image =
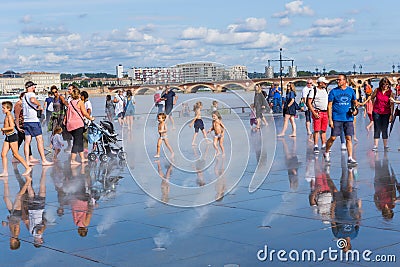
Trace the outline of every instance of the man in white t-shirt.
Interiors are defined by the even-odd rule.
[[[41,157],[42,162],[42,166],[51,165],[54,163],[47,161],[44,151],[44,146],[42,132],[40,121],[38,117],[37,111],[43,109],[39,101],[37,100],[35,92],[36,84],[31,81],[25,83],[26,92],[22,100],[23,109],[24,125],[25,138],[24,151],[25,157],[29,165],[33,165],[30,161],[29,152],[29,147],[33,137],[35,137],[37,144],[38,151]]]
[[[312,79],[308,79],[307,82],[306,86],[302,89],[302,100],[305,105],[307,105],[307,99],[306,99],[310,91],[313,87],[313,83]],[[312,135],[311,128],[311,114],[310,110],[307,109],[309,108],[305,108],[306,126],[307,133],[310,138],[309,140],[312,141],[311,139]]]
[[[328,123],[328,114],[327,110],[328,106],[328,93],[326,88],[329,81],[324,77],[320,77],[317,81],[317,87],[312,88],[307,99],[307,106],[310,111],[312,115],[313,122],[314,138],[314,153],[317,154],[319,153],[318,144],[318,140],[321,132],[321,139],[322,145],[321,149],[325,149],[326,143],[326,134]]]

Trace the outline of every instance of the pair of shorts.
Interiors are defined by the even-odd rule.
[[[166,115],[169,115],[171,112],[173,108],[173,106],[171,105],[166,105],[165,107],[165,111]]]
[[[354,128],[353,121],[342,122],[340,121],[333,121],[334,126],[331,131],[331,136],[340,136],[342,131],[344,131],[345,136],[353,136],[354,134]]]
[[[45,207],[45,197],[35,195],[34,197],[29,197],[28,200],[27,207],[28,205],[28,210],[37,210],[44,209]]]
[[[24,122],[24,131],[26,136],[31,135],[29,136],[35,137],[41,135],[42,135],[42,131],[40,122]]]
[[[321,131],[326,132],[328,124],[328,113],[325,111],[315,111],[318,113],[319,117],[318,119],[314,117],[314,115],[312,116],[313,120],[313,126],[314,132],[319,132]]]
[[[204,129],[204,124],[202,119],[196,119],[194,123],[194,127],[195,133],[198,133],[200,128],[201,131],[205,130]]]
[[[256,118],[251,118],[250,121],[250,126],[257,125],[257,122]]]
[[[118,113],[117,117],[119,118],[123,118],[124,116],[124,112],[119,112],[121,113]]]
[[[18,134],[15,132],[10,135],[6,135],[5,139],[4,140],[5,142],[14,143],[12,142],[17,142],[18,140]]]
[[[306,110],[305,112],[306,122],[311,122],[311,116],[312,114],[310,110]]]

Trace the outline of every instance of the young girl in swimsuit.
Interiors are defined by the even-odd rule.
[[[1,128],[2,133],[6,136],[4,140],[3,146],[1,154],[2,159],[3,171],[0,176],[8,176],[8,166],[7,153],[11,148],[13,155],[18,161],[22,163],[26,170],[22,175],[28,175],[32,170],[22,156],[18,152],[18,136],[15,130],[14,131],[15,125],[14,119],[11,113],[12,108],[13,104],[9,101],[3,101],[2,104],[2,110],[5,115],[5,118],[3,128]]]
[[[213,145],[216,151],[216,155],[218,156],[222,153],[223,157],[225,155],[223,143],[224,137],[224,133],[225,127],[222,122],[222,118],[219,112],[215,110],[212,114],[212,120],[213,118],[212,126],[208,131],[209,134],[212,131],[214,131],[215,137],[214,135],[214,140]],[[218,143],[221,150],[221,153],[219,150],[217,145]]]
[[[160,157],[160,150],[162,142],[164,141],[165,144],[171,153],[171,157],[173,158],[174,157],[174,153],[168,141],[167,134],[167,129],[165,121],[167,116],[166,115],[165,113],[159,113],[157,117],[159,123],[158,127],[159,139],[158,137],[157,148],[157,152],[155,156],[153,157],[158,158]]]

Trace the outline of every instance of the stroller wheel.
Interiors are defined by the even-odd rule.
[[[89,153],[88,156],[88,160],[90,161],[94,161],[98,158],[97,157],[95,153]]]
[[[126,159],[127,153],[123,151],[120,151],[118,154],[119,159],[124,160]]]
[[[99,158],[100,158],[100,161],[104,162],[108,161],[109,158],[108,158],[107,154],[101,154]]]

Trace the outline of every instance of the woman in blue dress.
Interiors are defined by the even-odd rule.
[[[127,90],[126,95],[126,101],[124,110],[124,114],[125,122],[128,128],[128,130],[132,130],[133,120],[134,120],[135,108],[135,99],[133,95],[132,94],[131,90]]]
[[[288,122],[289,120],[292,126],[292,133],[289,137],[296,137],[296,124],[294,118],[295,120],[296,112],[296,107],[297,105],[295,100],[296,96],[296,91],[295,87],[293,83],[289,83],[287,86],[286,95],[286,99],[285,104],[283,109],[284,121],[283,128],[280,134],[276,135],[279,137],[283,137],[284,136],[288,126]]]

